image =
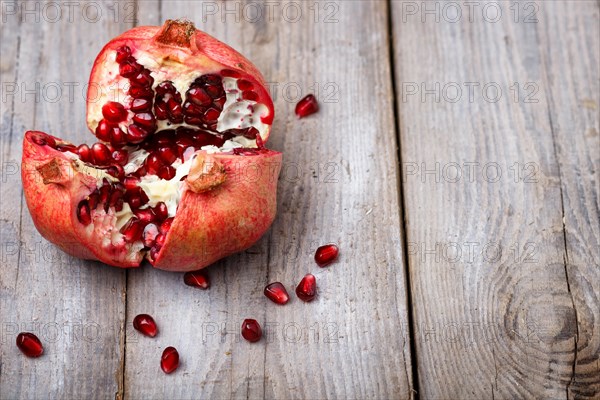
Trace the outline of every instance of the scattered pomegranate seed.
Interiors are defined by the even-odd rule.
[[[260,325],[256,320],[252,319],[245,319],[243,322],[241,331],[242,335],[247,341],[251,342],[255,342],[259,341],[262,335],[262,331]]]
[[[177,350],[173,347],[169,346],[163,352],[161,359],[161,368],[165,374],[169,374],[173,372],[178,368],[179,364],[179,355]]]
[[[282,305],[286,304],[289,300],[289,296],[283,284],[279,282],[275,282],[270,284],[265,287],[264,292],[265,296],[275,303]]]
[[[210,281],[206,273],[201,270],[196,271],[186,272],[184,275],[184,283],[189,286],[194,287],[201,289],[208,289],[210,286]]]
[[[158,334],[158,329],[156,324],[154,320],[150,315],[146,314],[139,314],[134,318],[133,322],[133,326],[136,330],[145,335],[149,337],[154,337]]]
[[[42,355],[44,350],[41,342],[37,336],[31,333],[23,332],[19,333],[16,339],[16,346],[20,349],[22,353],[29,357],[38,357]]]
[[[317,264],[321,267],[327,266],[336,260],[339,254],[339,247],[335,244],[328,244],[319,247],[316,251],[314,258]]]
[[[307,274],[301,281],[297,287],[296,292],[297,296],[302,300],[306,302],[310,302],[315,298],[316,292],[316,278],[311,274]]]
[[[300,100],[297,104],[295,108],[295,112],[298,117],[302,118],[317,112],[319,108],[316,98],[311,93]]]

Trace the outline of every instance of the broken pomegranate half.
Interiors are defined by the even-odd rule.
[[[190,22],[169,20],[161,27],[137,27],[108,42],[97,57],[91,74],[87,102],[87,124],[98,140],[96,144],[78,146],[42,132],[28,131],[24,138],[22,175],[25,197],[35,225],[42,235],[68,253],[81,258],[94,259],[119,267],[136,267],[145,259],[158,268],[176,271],[198,270],[221,258],[249,247],[261,237],[273,221],[276,209],[276,184],[281,165],[281,153],[265,149],[274,115],[273,104],[262,76],[256,67],[233,49],[195,28]]]

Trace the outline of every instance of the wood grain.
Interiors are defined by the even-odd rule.
[[[193,15],[198,26],[239,50],[257,65],[271,83],[276,104],[276,118],[269,146],[284,153],[284,170],[279,182],[278,216],[270,232],[253,248],[207,268],[213,285],[207,293],[183,286],[181,274],[163,273],[146,268],[128,273],[128,320],[141,311],[156,315],[162,333],[154,341],[127,342],[125,398],[329,398],[411,398],[411,376],[410,353],[407,338],[406,295],[403,275],[392,95],[389,65],[385,62],[373,71],[373,64],[388,59],[386,3],[355,2],[338,4],[337,22],[323,23],[327,10],[321,9],[317,22],[306,4],[297,23],[283,18],[281,4],[270,22],[266,15],[252,23],[249,8],[228,14],[223,12],[250,4],[243,2],[216,3],[216,12],[197,2],[165,2],[142,17],[139,24],[156,24],[165,19]],[[321,112],[300,122],[293,113],[296,87],[304,94],[320,88]],[[328,269],[319,269],[313,261],[315,247],[330,241],[339,243],[343,252],[340,261]],[[320,297],[311,304],[302,303],[293,294],[295,286],[308,271],[317,275]],[[171,344],[180,350],[183,365],[170,377],[159,372],[158,360],[163,348]],[[252,345],[239,336],[242,319],[255,317],[268,332],[267,339]],[[283,281],[293,298],[284,308],[269,302],[261,293],[266,283]],[[376,89],[377,97],[359,95]],[[355,22],[360,16],[362,29],[356,32]]]
[[[441,2],[428,3],[430,10],[440,9],[427,16],[422,9],[408,9],[409,3],[393,2],[395,75],[400,128],[409,264],[420,397],[441,399],[524,398],[599,398],[598,325],[598,113],[589,108],[598,104],[598,5],[594,2],[538,2],[537,22],[526,22],[525,3],[495,3],[505,10],[497,22],[482,17],[481,8],[471,21],[465,13],[458,22],[455,14],[444,14]],[[522,12],[517,16],[508,7],[512,4]]]
[[[560,172],[563,213],[563,226],[566,251],[563,262],[567,276],[569,293],[576,312],[576,346],[568,388],[569,398],[600,398],[600,194],[598,176],[600,169],[600,120],[599,116],[600,98],[600,52],[599,48],[600,28],[600,10],[597,3],[584,2],[572,8],[567,2],[558,2],[542,9],[541,19],[548,21],[538,31],[542,42],[549,44],[542,48],[542,57],[546,72],[543,80],[549,104],[549,115]]]
[[[73,21],[63,18],[53,22],[55,15],[42,13],[42,2],[17,2],[19,13],[3,15],[1,47],[2,52],[1,77],[3,92],[0,135],[3,173],[0,200],[2,259],[0,269],[2,344],[0,350],[0,398],[114,398],[121,383],[122,341],[125,304],[122,295],[125,288],[125,272],[101,264],[73,259],[45,241],[35,229],[23,199],[20,176],[21,143],[25,130],[39,129],[75,142],[90,141],[90,134],[85,126],[85,87],[93,59],[105,41],[127,28],[125,24],[102,22],[92,23],[82,18],[81,9],[76,7]],[[19,331],[33,331],[44,342],[45,354],[41,359],[28,359],[19,352],[14,343]],[[5,86],[14,83],[19,90],[11,96],[12,86]],[[25,17],[20,11],[28,9],[34,11]],[[27,89],[33,94],[23,94]]]

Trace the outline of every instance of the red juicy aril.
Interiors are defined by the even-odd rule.
[[[154,320],[150,315],[146,314],[139,314],[134,318],[133,323],[134,328],[141,333],[147,336],[151,337],[155,337],[158,333],[158,329],[156,324]]]
[[[310,94],[300,100],[297,104],[295,108],[295,112],[298,118],[302,118],[317,112],[319,108],[318,103],[314,95]]]
[[[247,341],[251,342],[255,342],[259,341],[262,335],[262,331],[260,325],[256,320],[252,319],[244,319],[241,330],[242,335]]]
[[[105,46],[96,59],[91,75],[87,103],[87,123],[99,142],[77,146],[42,132],[28,131],[24,138],[22,175],[25,197],[35,225],[42,235],[68,253],[81,258],[94,259],[119,267],[137,267],[145,258],[157,268],[180,271],[198,270],[228,255],[248,248],[262,236],[274,219],[276,207],[276,185],[281,163],[281,154],[265,148],[273,118],[273,103],[266,89],[264,79],[256,67],[233,49],[198,30],[190,22],[168,21],[161,27],[137,27],[114,39]]]
[[[161,359],[161,368],[165,374],[169,374],[173,372],[178,368],[179,364],[179,356],[178,352],[175,348],[170,346],[166,348],[163,352]]]
[[[310,302],[315,298],[316,294],[316,278],[311,274],[307,274],[301,281],[296,288],[296,293],[298,297],[302,300],[306,302]]]
[[[189,286],[194,287],[201,289],[208,289],[210,286],[210,281],[207,275],[202,271],[193,271],[184,273],[184,283]]]
[[[265,287],[264,292],[265,296],[275,303],[282,305],[286,304],[289,300],[289,296],[286,289],[281,282],[275,282],[270,284]]]
[[[20,349],[22,353],[29,357],[38,357],[42,355],[44,350],[41,342],[37,336],[31,333],[25,332],[18,334],[16,341],[16,346]]]
[[[321,267],[327,266],[336,260],[339,254],[339,249],[337,245],[333,244],[328,244],[319,247],[316,251],[314,257],[317,264]]]

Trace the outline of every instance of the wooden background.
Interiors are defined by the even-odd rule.
[[[112,2],[1,2],[1,140],[2,174],[0,200],[1,288],[0,398],[146,398],[190,398],[569,399],[600,399],[600,267],[599,6],[597,1],[457,3],[401,1],[248,2],[137,1]],[[43,240],[35,229],[23,200],[19,174],[22,134],[29,129],[43,130],[74,142],[93,141],[84,124],[84,87],[95,56],[107,40],[136,25],[160,25],[166,18],[188,17],[199,27],[241,51],[260,68],[271,85],[277,112],[270,147],[284,152],[284,168],[279,182],[278,216],[270,232],[251,249],[208,267],[213,287],[205,292],[183,286],[182,275],[145,268],[127,271],[70,258]],[[261,294],[266,282],[281,281],[291,290],[306,272],[316,273],[320,289],[318,300],[308,305],[294,299],[284,307],[274,306]],[[46,344],[43,358],[24,358],[13,343],[19,331],[34,331]],[[340,262],[327,269],[318,269],[311,260],[316,246],[331,241],[341,244]],[[153,341],[140,336],[132,329],[132,317],[143,312],[155,316],[161,332]],[[239,323],[251,316],[267,327],[268,337],[251,345],[239,337]],[[296,100],[314,91],[322,104],[319,114],[299,121],[292,115]],[[182,360],[178,372],[165,376],[158,366],[163,347],[177,346]]]

